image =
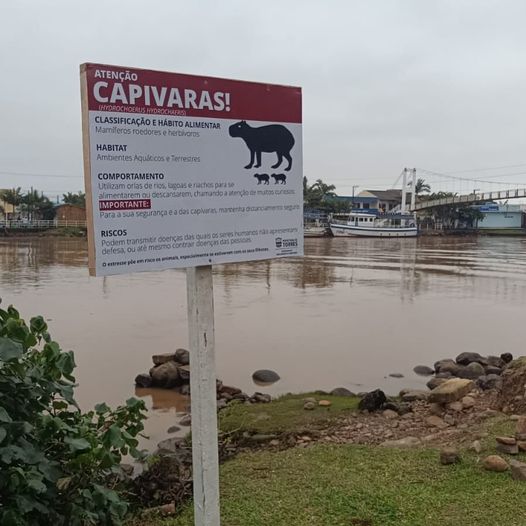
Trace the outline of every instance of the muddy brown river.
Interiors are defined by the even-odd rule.
[[[380,387],[393,394],[403,387],[420,386],[427,381],[411,372],[414,365],[426,364],[467,351],[496,354],[504,352],[523,355],[526,290],[526,237],[424,237],[417,239],[306,239],[305,257],[215,267],[214,274],[216,321],[216,351],[218,376],[227,384],[238,386],[250,394],[257,390],[275,394],[344,386],[356,392]],[[48,321],[52,335],[66,349],[74,349],[76,358],[77,399],[85,410],[102,401],[115,405],[135,394],[144,398],[151,409],[147,429],[153,442],[165,437],[167,428],[177,421],[176,412],[183,412],[189,401],[168,391],[134,389],[133,380],[137,373],[149,371],[152,354],[187,346],[185,272],[176,270],[100,278],[88,277],[86,240],[59,238],[1,238],[0,243],[0,295],[4,306],[13,303],[27,318],[41,313]],[[278,372],[282,379],[271,387],[254,386],[251,377],[253,370],[267,367]],[[403,373],[403,379],[389,378],[389,373]]]

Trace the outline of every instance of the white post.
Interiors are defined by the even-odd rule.
[[[413,168],[412,173],[412,182],[411,203],[411,212],[414,212],[415,208],[416,200],[416,182],[417,184],[416,170],[417,169]]]
[[[219,491],[219,465],[218,456],[216,391],[214,318],[212,268],[208,265],[194,268],[186,268],[189,335],[191,402],[193,477],[194,522],[195,526],[220,526]]]
[[[403,174],[402,191],[401,213],[402,214],[404,214],[406,209],[406,197],[407,177],[407,168],[404,168]]]

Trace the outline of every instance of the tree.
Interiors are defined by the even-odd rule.
[[[415,193],[417,196],[422,193],[430,193],[431,189],[430,185],[424,182],[426,181],[422,178],[418,178],[418,179],[415,186]]]
[[[63,194],[63,201],[65,204],[69,204],[78,206],[85,207],[85,193],[84,193],[80,191],[78,193],[74,193],[70,192]]]
[[[305,176],[303,181],[304,197],[304,205],[313,208],[321,208],[329,206],[330,208],[330,201],[328,198],[336,196],[334,190],[337,188],[333,185],[329,185],[325,183],[319,178],[313,185],[308,185],[308,181]]]
[[[52,219],[53,213],[53,203],[41,192],[32,188],[27,194],[23,195],[21,205],[30,220],[37,218],[41,218]]]
[[[23,199],[23,195],[20,187],[16,188],[4,190],[0,192],[0,197],[2,200],[16,208],[22,203]]]

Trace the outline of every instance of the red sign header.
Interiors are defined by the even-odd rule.
[[[302,123],[301,88],[285,86],[154,71],[95,64],[83,64],[80,69],[86,71],[89,110],[135,114],[202,117],[238,120],[248,120],[297,123]]]

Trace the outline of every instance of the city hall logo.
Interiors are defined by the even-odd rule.
[[[276,248],[281,249],[296,248],[298,245],[298,241],[296,238],[290,239],[284,239],[279,237],[275,239],[275,244]]]

